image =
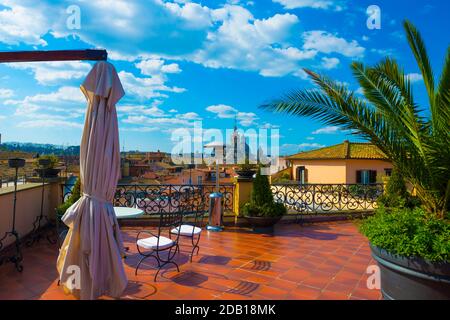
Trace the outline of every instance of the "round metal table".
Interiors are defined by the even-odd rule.
[[[136,218],[141,216],[145,213],[144,212],[143,210],[138,208],[118,207],[114,207],[114,211],[117,219],[125,219]]]
[[[116,217],[118,220],[123,219],[129,219],[136,218],[143,215],[144,211],[140,209],[136,208],[120,207],[114,207],[114,210]],[[129,247],[124,247],[125,251],[127,252],[129,251]],[[126,258],[126,256],[123,257]]]

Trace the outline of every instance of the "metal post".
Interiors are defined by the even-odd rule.
[[[0,258],[0,265],[6,262],[4,261],[14,263],[15,267],[17,271],[22,272],[23,270],[22,262],[23,258],[21,250],[21,246],[20,239],[19,235],[15,228],[16,213],[17,191],[18,169],[25,166],[25,159],[14,158],[8,160],[9,167],[15,169],[14,189],[13,202],[12,230],[6,233],[0,240],[0,251],[3,247],[3,241],[9,236],[13,236],[15,239],[14,243],[15,245],[15,251],[12,256],[4,257]]]
[[[41,200],[40,215],[36,219],[33,224],[33,229],[31,233],[30,238],[25,245],[30,246],[39,241],[42,237],[42,231],[43,233],[41,223],[44,218],[47,222],[49,222],[47,215],[44,215],[44,209],[43,211],[44,206],[45,186],[45,182],[46,182],[45,178],[46,170],[50,164],[50,159],[38,159],[39,163],[42,182]],[[47,234],[46,238],[51,244],[55,244],[57,241],[57,239],[51,240]]]

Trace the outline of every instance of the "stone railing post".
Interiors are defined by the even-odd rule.
[[[253,178],[245,178],[237,177],[234,183],[235,184],[234,193],[233,210],[235,217],[235,221],[240,214],[242,208],[246,203],[250,201],[251,198],[251,194],[253,186]]]

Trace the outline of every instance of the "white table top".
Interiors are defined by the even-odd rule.
[[[117,219],[123,219],[136,218],[144,214],[144,212],[143,210],[138,208],[118,207],[114,207],[114,209]]]

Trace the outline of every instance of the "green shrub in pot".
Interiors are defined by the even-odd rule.
[[[266,217],[271,218],[280,217],[284,215],[287,211],[284,205],[280,203],[274,202],[273,196],[267,175],[261,175],[260,170],[258,170],[255,178],[253,182],[253,187],[251,197],[251,201],[243,206],[242,212],[245,217]]]
[[[360,229],[363,234],[368,238],[371,244],[377,247],[382,248],[394,254],[410,258],[420,257],[435,262],[450,261],[450,221],[447,219],[439,219],[435,216],[429,216],[422,208],[394,208],[390,210],[383,208],[379,208],[374,216],[368,218],[361,224]]]

